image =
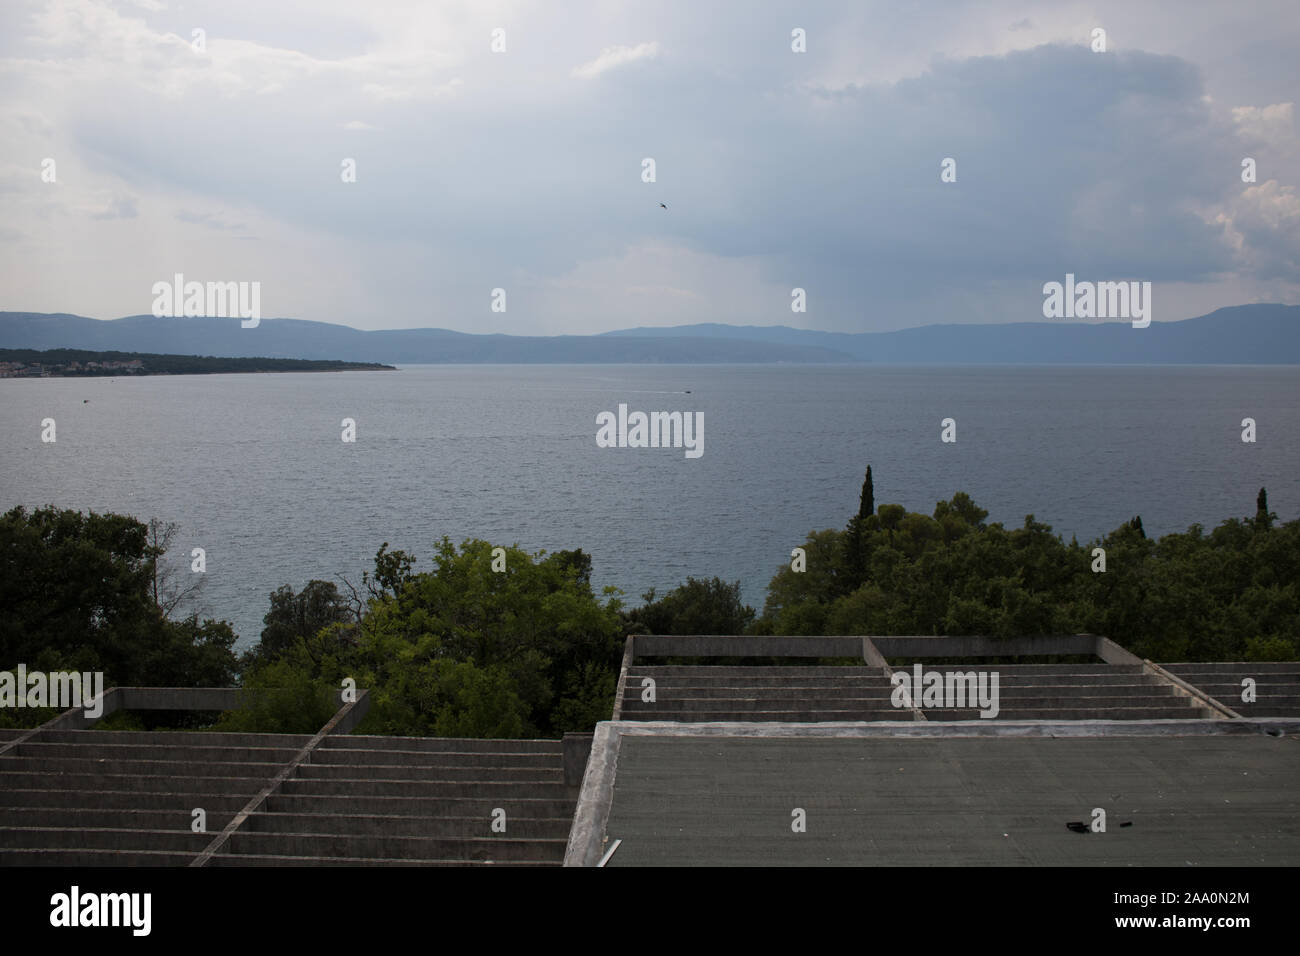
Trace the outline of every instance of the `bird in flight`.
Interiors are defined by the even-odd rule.
[[[660,202],[659,204],[661,208],[667,209],[668,208],[664,203]]]

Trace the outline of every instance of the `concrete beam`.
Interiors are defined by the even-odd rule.
[[[1194,699],[1202,704],[1217,717],[1228,719],[1242,719],[1242,715],[1223,704],[1214,697],[1149,660],[1143,660],[1144,671],[1174,686],[1176,694]]]
[[[628,673],[635,657],[635,649],[636,637],[628,636],[625,640],[625,646],[618,679],[612,711],[612,720],[620,720]]]
[[[870,637],[861,637],[862,645],[862,658],[867,665],[875,667],[889,673],[893,673],[885,657]]]
[[[629,726],[629,722],[602,722],[597,725],[565,853],[564,867],[596,867],[604,851],[605,829],[612,803],[618,753],[621,737],[620,728]]]
[[[121,687],[122,697],[121,710],[198,710],[227,711],[237,708],[242,691],[237,688],[180,688],[158,687]]]
[[[1097,639],[1092,635],[1065,635],[1061,636],[1041,636],[1001,639],[982,636],[872,636],[871,640],[886,657],[920,658],[940,658],[1069,655],[1092,655],[1097,653]]]
[[[722,635],[636,635],[631,639],[635,642],[634,657],[659,656],[782,657],[859,657],[863,654],[862,636],[774,636]]]
[[[120,708],[122,699],[119,688],[114,687],[102,692],[102,711],[99,717],[93,718],[85,716],[85,707],[73,708],[64,711],[55,717],[15,738],[0,745],[0,756],[15,752],[20,745],[38,739],[45,731],[60,730],[79,730],[88,728],[104,717]]]
[[[308,761],[312,753],[326,737],[336,732],[338,727],[346,723],[353,710],[369,708],[368,690],[360,690],[356,701],[345,704],[317,734],[313,736],[258,794],[253,797],[245,806],[189,865],[193,867],[202,867],[207,865],[216,853],[220,852],[249,817],[260,809],[269,796],[278,791],[280,787],[296,770],[300,765]]]
[[[1079,635],[1095,641],[1095,654],[1107,663],[1119,665],[1126,665],[1143,666],[1143,660],[1131,652],[1104,636],[1086,635]]]
[[[916,657],[921,658],[1074,655],[1100,655],[1099,642],[1105,641],[1119,655],[1129,654],[1103,637],[1084,635],[1055,635],[1001,639],[984,636],[884,635],[880,636],[712,635],[633,635],[634,656],[811,657],[861,657],[869,663],[875,663],[868,655],[870,647],[885,657]],[[1135,656],[1130,663],[1141,664]]]
[[[908,722],[904,721],[794,723],[766,722],[708,722],[690,723],[659,721],[608,723],[614,736],[751,737],[829,738],[844,737],[1032,737],[1169,736],[1208,736],[1230,734],[1267,734],[1271,736],[1287,736],[1300,733],[1300,718],[1244,718],[1240,720],[1199,719],[1128,720],[988,720]]]
[[[863,659],[869,665],[877,668],[892,685],[892,676],[895,669],[889,665],[884,656],[871,638],[863,637]],[[913,721],[924,721],[928,720],[922,709],[912,700],[909,705]]]
[[[328,723],[322,733],[338,736],[347,735],[363,720],[368,711],[370,704],[370,698],[367,691],[359,691],[355,702],[346,706],[342,700],[342,690],[336,692],[340,706],[344,708],[332,721]]]

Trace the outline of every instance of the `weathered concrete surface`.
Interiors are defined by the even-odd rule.
[[[563,737],[563,775],[566,786],[580,787],[584,776],[586,765],[591,750],[594,733],[566,733]]]
[[[1100,636],[1094,638],[1095,642],[1095,653],[1104,661],[1110,664],[1132,666],[1140,666],[1143,662],[1141,658],[1106,637]]]
[[[620,719],[620,712],[630,668],[635,658],[635,647],[636,637],[628,636],[625,640],[624,651],[621,662],[619,676],[616,687],[612,715],[612,719],[616,720]]]
[[[626,675],[625,694],[618,712],[623,720],[734,721],[796,722],[984,719],[976,707],[929,707],[914,689],[911,700],[894,697],[891,668],[876,666],[654,666],[635,664]],[[1048,665],[1043,663],[989,666],[928,664],[924,670],[995,674],[999,677],[998,708],[994,720],[1123,719],[1146,720],[1226,716],[1211,709],[1205,700],[1176,685],[1172,677],[1147,672],[1152,666],[1139,661],[1133,664]],[[642,686],[648,678],[654,681],[655,700],[644,700]]]
[[[604,851],[603,836],[612,801],[621,736],[617,728],[623,725],[612,722],[602,722],[597,725],[564,856],[564,866],[596,867]]]
[[[919,658],[950,658],[1052,655],[1095,655],[1098,651],[1098,638],[1093,635],[1066,635],[1000,639],[981,636],[871,636],[871,641],[885,657]]]
[[[858,636],[775,636],[708,635],[634,635],[634,657],[658,656],[789,657],[861,657],[863,651],[862,638]]]
[[[1224,662],[1220,663],[1173,663],[1162,665],[1163,670],[1188,683],[1244,717],[1300,717],[1300,662]],[[1247,678],[1253,682],[1254,700],[1243,700],[1244,682]]]
[[[121,865],[166,866],[191,864],[219,839],[206,865],[458,865],[485,863],[531,866],[560,864],[572,822],[576,788],[565,783],[561,741],[398,738],[330,734],[300,735],[48,730],[0,760],[0,865]],[[191,809],[205,809],[208,833],[191,832]],[[580,734],[570,748],[586,755]]]
[[[929,723],[883,725],[888,736],[832,737],[827,728],[798,737],[709,737],[699,725],[691,735],[656,736],[652,725],[623,725],[604,837],[623,841],[608,865],[1058,865],[1081,866],[1295,865],[1300,863],[1300,740],[1245,731],[1245,721],[1179,721],[1160,736],[1133,733],[1137,725],[1112,724],[1103,736],[1048,737],[1042,724],[1028,726],[1037,736],[980,733],[972,736],[918,736],[939,731]],[[1074,833],[1066,822],[1090,822],[1095,806],[1107,811],[1107,833]],[[595,840],[586,851],[571,838],[569,862],[586,861],[600,844]],[[791,832],[792,810],[806,811],[806,833]],[[1065,732],[1084,730],[1079,723],[1060,727]],[[1192,736],[1188,724],[1198,724],[1203,732]]]
[[[248,803],[211,841],[189,865],[197,867],[205,867],[214,855],[223,852],[245,821],[263,805],[267,797],[278,790],[283,782],[293,775],[295,770],[310,759],[313,751],[330,735],[336,732],[343,723],[349,720],[353,711],[365,712],[369,705],[369,693],[363,689],[355,700],[346,704],[290,759],[278,767],[277,771],[269,781]]]
[[[33,730],[0,732],[0,865],[141,866],[210,865],[457,865],[488,863],[531,866],[560,864],[571,825],[577,789],[565,780],[566,748],[578,780],[591,735],[573,735],[567,746],[560,741],[399,738],[346,734],[362,718],[370,696],[363,690],[315,735],[248,734],[223,732],[139,732],[75,729],[91,722],[73,710]],[[214,709],[233,703],[230,690],[121,688],[109,691],[115,705],[136,709]],[[207,832],[192,831],[193,809],[205,810]]]
[[[1000,639],[981,636],[877,636],[873,635],[829,636],[770,635],[764,636],[728,635],[634,635],[634,657],[659,656],[802,657],[860,657],[867,663],[873,663],[867,643],[887,657],[950,657],[1064,655],[1099,655],[1099,642],[1107,639],[1089,634]]]

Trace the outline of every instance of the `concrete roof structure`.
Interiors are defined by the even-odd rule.
[[[357,735],[370,696],[362,690],[313,735],[99,730],[77,709],[32,730],[0,730],[0,865],[152,866],[453,865],[1294,865],[1300,862],[1300,663],[1154,664],[1092,634],[1004,641],[983,638],[642,636],[627,640],[611,720],[560,741],[465,740]],[[241,693],[230,689],[112,688],[101,696],[103,716],[118,710],[231,710]]]
[[[1294,865],[1300,862],[1300,833],[1293,824],[1300,809],[1300,664],[1156,665],[1096,635],[1002,641],[979,637],[630,637],[625,651],[613,721],[598,725],[566,855],[566,865]],[[983,710],[958,699],[922,693],[931,673],[984,679],[1000,700]],[[736,664],[744,658],[857,658],[844,666]],[[1241,681],[1249,676],[1261,697],[1254,706],[1240,702]],[[1025,657],[1092,658],[1096,663],[1025,663]],[[724,658],[727,664],[681,664],[682,657]]]
[[[470,864],[557,865],[562,861],[580,777],[585,739],[571,740],[567,774],[563,741],[431,739],[351,735],[365,712],[369,696],[363,691],[314,735],[182,732],[130,732],[83,729],[90,723],[79,710],[69,711],[38,729],[0,731],[0,865],[146,866],[459,865]],[[104,715],[117,710],[225,710],[238,706],[236,690],[115,688],[105,693]]]

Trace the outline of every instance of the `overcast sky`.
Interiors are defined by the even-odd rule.
[[[104,319],[151,311],[153,283],[182,272],[188,280],[260,281],[262,316],[314,319],[366,328],[441,327],[470,332],[557,334],[710,321],[851,331],[887,330],[937,322],[1042,321],[1043,283],[1065,278],[1152,281],[1154,320],[1175,320],[1250,301],[1300,303],[1300,142],[1296,122],[1300,3],[1278,2],[868,2],[434,3],[321,0],[3,2],[0,15],[0,311],[72,312]],[[792,288],[806,289],[807,313],[791,312]],[[943,158],[956,159],[957,182],[939,181]],[[1242,158],[1256,159],[1257,183],[1242,182]],[[491,291],[505,288],[507,311],[491,312]],[[806,30],[806,53],[791,51],[793,29]],[[1105,29],[1107,52],[1092,52],[1092,30]],[[644,158],[655,159],[656,182],[641,181]],[[341,181],[344,159],[356,160],[356,182]],[[55,160],[56,182],[41,180],[45,159]],[[496,28],[504,31],[505,52],[490,50]]]

